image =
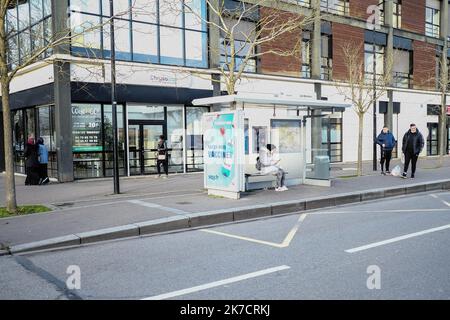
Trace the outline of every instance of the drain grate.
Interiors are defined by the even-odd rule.
[[[176,202],[176,204],[183,205],[193,204],[191,203],[193,202],[189,202],[185,201],[186,202]]]

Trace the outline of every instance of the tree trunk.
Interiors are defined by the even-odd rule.
[[[4,138],[5,160],[6,181],[5,185],[6,197],[6,206],[7,210],[11,213],[17,213],[16,193],[15,184],[14,168],[13,157],[13,153],[12,144],[13,146],[12,135],[11,116],[9,100],[9,83],[6,77],[2,77],[1,81],[2,97],[3,122],[4,130]]]
[[[363,114],[358,114],[359,125],[358,130],[358,151],[357,174],[358,176],[362,176],[362,170],[363,172],[362,165],[363,145],[363,140],[364,120],[364,114],[362,113]]]
[[[446,95],[441,93],[441,108],[439,118],[439,132],[438,130],[439,138],[439,166],[443,166],[444,155],[448,154],[447,147],[447,114],[446,99]]]

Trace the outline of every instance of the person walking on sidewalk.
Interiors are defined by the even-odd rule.
[[[158,177],[161,177],[161,164],[164,168],[165,176],[166,179],[168,176],[168,152],[167,143],[165,139],[164,135],[160,135],[159,140],[157,147],[157,167]]]
[[[411,178],[415,178],[416,166],[419,155],[422,151],[424,146],[424,139],[422,134],[420,133],[415,124],[411,124],[409,130],[404,134],[403,141],[402,150],[404,154],[405,158],[404,168],[402,176],[403,178],[407,178],[407,173],[410,162],[411,162]]]
[[[48,170],[48,150],[44,143],[44,140],[41,136],[38,140],[38,152],[40,168],[39,173],[40,178],[39,183],[40,185],[49,183]]]
[[[381,132],[378,136],[376,142],[380,145],[381,149],[381,158],[380,162],[381,166],[381,175],[390,174],[390,161],[392,157],[392,152],[397,142],[394,136],[389,130],[387,126],[384,126]],[[384,171],[384,166],[385,164],[386,171]]]

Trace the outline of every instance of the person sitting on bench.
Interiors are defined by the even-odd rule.
[[[277,149],[275,145],[271,144],[267,144],[267,146],[261,148],[260,156],[261,168],[261,174],[273,174],[277,176],[277,186],[274,190],[279,192],[283,191],[287,191],[289,189],[285,185],[285,176],[286,174],[284,170],[280,168],[278,164],[281,160],[278,152],[276,152]]]

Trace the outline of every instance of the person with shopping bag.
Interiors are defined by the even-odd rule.
[[[389,130],[387,126],[384,126],[381,132],[378,136],[376,140],[377,144],[379,144],[381,148],[381,158],[380,162],[381,166],[381,174],[383,175],[390,174],[390,163],[392,156],[392,152],[397,142],[394,136]],[[384,166],[385,164],[386,171],[384,171]]]
[[[164,135],[160,135],[158,144],[157,145],[157,150],[156,154],[157,160],[157,167],[158,177],[161,177],[161,166],[163,166],[165,175],[164,177],[167,178],[168,176],[168,149],[166,140]]]

